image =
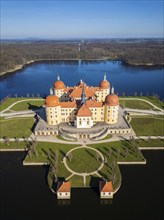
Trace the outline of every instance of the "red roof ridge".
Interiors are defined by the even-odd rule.
[[[113,192],[113,186],[112,181],[107,182],[105,181],[100,181],[99,183],[99,187],[101,192]]]
[[[92,113],[90,109],[84,104],[79,108],[79,109],[77,113],[77,117],[91,117],[92,115]]]
[[[57,191],[60,192],[70,192],[71,188],[71,183],[69,182],[63,182],[62,181],[58,182],[58,184]]]

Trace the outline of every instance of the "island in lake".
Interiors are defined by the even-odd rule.
[[[146,164],[146,160],[140,150],[155,149],[164,149],[163,145],[164,141],[163,132],[163,103],[156,98],[152,97],[120,97],[115,93],[104,73],[104,78],[97,87],[89,86],[81,79],[75,86],[69,87],[58,77],[53,87],[50,87],[50,94],[45,99],[41,98],[6,98],[1,104],[0,120],[1,126],[1,151],[14,151],[25,150],[27,153],[23,161],[23,165],[49,165],[49,171],[47,175],[48,186],[58,199],[71,199],[71,188],[78,187],[90,187],[99,189],[99,195],[101,199],[111,199],[121,186],[122,176],[118,165],[125,164]]]

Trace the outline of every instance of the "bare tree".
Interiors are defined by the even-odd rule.
[[[117,148],[117,158],[121,157],[120,156],[121,151],[120,148]]]
[[[55,175],[54,180],[55,184],[58,180],[58,178],[56,174]]]
[[[99,161],[100,157],[99,153],[96,152],[96,160]]]
[[[4,144],[5,142],[8,147],[9,145],[9,141],[10,141],[8,137],[5,137],[4,142]]]
[[[38,158],[38,152],[35,147],[34,153],[37,158]]]
[[[57,175],[58,169],[57,163],[56,165],[55,162],[52,166],[51,170],[54,176]]]
[[[49,160],[51,157],[50,151],[48,149],[47,154]]]
[[[107,163],[107,158],[108,157],[104,156],[104,163]]]
[[[29,158],[31,159],[32,157],[32,153],[30,149],[28,151]]]
[[[148,141],[150,144],[151,140],[151,136],[148,136]]]
[[[127,158],[129,153],[129,151],[127,147],[125,150],[125,158]]]
[[[113,160],[111,164],[112,171],[113,170],[114,170],[116,166],[116,162]]]
[[[55,152],[55,160],[58,161],[59,153],[57,149]]]
[[[111,147],[108,151],[108,157],[109,159],[112,155],[112,151]]]
[[[15,141],[18,147],[19,145],[19,137],[18,139],[16,136]]]
[[[112,176],[112,181],[114,185],[117,179],[116,176],[115,172]]]
[[[70,162],[72,160],[72,156],[73,158],[71,151],[67,156]]]

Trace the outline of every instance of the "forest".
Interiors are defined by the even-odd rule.
[[[136,40],[118,40],[120,39],[114,40],[103,39],[99,40],[70,40],[66,41],[44,40],[24,41],[26,40],[14,41],[1,41],[1,52],[0,75],[6,72],[11,71],[18,67],[19,65],[22,66],[33,60],[37,61],[42,60],[67,60],[80,59],[84,60],[91,59],[98,59],[121,60],[126,64],[135,65],[164,65],[164,43],[162,39]]]

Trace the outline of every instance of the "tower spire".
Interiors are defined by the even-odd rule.
[[[53,93],[53,89],[51,85],[50,86],[50,95],[53,95],[54,91]]]
[[[111,94],[114,94],[114,87],[112,86],[111,90]]]
[[[106,81],[106,71],[104,74],[104,81]]]
[[[58,73],[57,80],[60,81],[60,77]]]
[[[81,104],[85,104],[86,102],[86,96],[84,88],[84,83],[83,81],[82,89],[81,102]]]

